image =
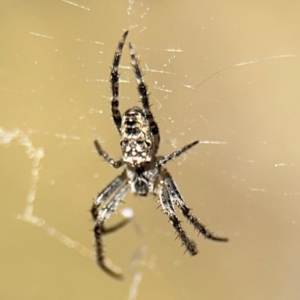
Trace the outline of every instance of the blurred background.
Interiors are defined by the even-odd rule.
[[[231,299],[255,300],[299,299],[300,251],[300,186],[300,125],[299,1],[146,1],[142,0],[122,1],[68,0],[54,1],[0,1],[0,146],[1,177],[0,276],[0,299],[176,299]],[[125,279],[120,283],[98,269],[94,259],[93,225],[89,212],[94,196],[122,171],[113,169],[98,156],[92,143],[96,137],[112,157],[120,158],[119,136],[111,118],[109,72],[115,49],[125,29],[131,29],[127,41],[131,41],[141,61],[140,66],[149,89],[152,109],[161,131],[160,153],[165,155],[197,139],[201,140],[199,145],[167,166],[174,178],[187,204],[207,227],[217,234],[231,239],[227,244],[215,243],[200,237],[186,221],[182,225],[198,244],[199,254],[191,258],[185,251],[154,197],[141,198],[128,195],[119,210],[131,208],[135,216],[127,227],[103,239],[108,257],[123,270]],[[123,52],[120,70],[120,108],[122,112],[138,103],[139,99],[126,45]],[[111,217],[110,225],[121,219],[120,213]]]

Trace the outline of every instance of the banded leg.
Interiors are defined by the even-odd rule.
[[[103,204],[112,194],[116,192],[116,191],[126,180],[126,175],[125,170],[124,172],[113,180],[105,189],[100,192],[94,200],[91,210],[92,217],[94,221],[94,223],[97,219],[99,212],[101,204]],[[130,222],[131,218],[123,218],[123,219],[114,225],[111,226],[107,228],[107,227],[103,228],[103,233],[107,234],[115,231],[121,228]]]
[[[96,246],[96,256],[97,262],[100,268],[113,277],[117,279],[122,279],[121,269],[113,265],[105,256],[104,248],[103,243],[102,236],[105,232],[104,226],[109,217],[110,217],[111,213],[115,211],[120,203],[124,199],[130,188],[131,187],[127,184],[121,188],[113,197],[107,204],[107,205],[100,209],[95,223],[94,230]]]
[[[94,200],[93,207],[95,207],[95,209],[98,209],[102,203],[103,203],[120,187],[122,183],[124,183],[126,179],[126,171],[123,171],[123,173],[117,177],[106,186],[97,196]],[[98,215],[97,212],[92,209],[95,213],[92,212],[93,220],[96,221]]]
[[[107,162],[115,168],[118,168],[122,166],[123,164],[123,160],[121,159],[117,161],[116,161],[109,156],[102,148],[100,144],[96,139],[94,142],[94,144],[96,149],[99,155],[104,158]]]
[[[178,234],[178,235],[182,242],[185,246],[188,252],[192,255],[196,255],[197,253],[197,247],[194,241],[190,239],[189,238],[184,230],[182,229],[180,220],[177,217],[175,213],[174,208],[169,192],[165,186],[163,186],[161,191],[160,194],[160,200],[162,207],[164,213],[168,215],[170,221],[173,226]]]
[[[229,238],[226,238],[218,237],[214,235],[202,224],[199,221],[191,212],[191,209],[187,207],[174,182],[170,175],[169,177],[165,178],[165,185],[171,196],[171,200],[178,206],[182,213],[187,219],[187,220],[191,222],[195,229],[200,233],[206,238],[214,241],[223,242],[227,242]]]
[[[113,119],[116,126],[119,132],[120,132],[121,122],[121,114],[119,110],[119,75],[118,71],[123,47],[127,36],[129,31],[125,31],[119,43],[114,55],[110,76],[111,88],[112,92],[112,96],[111,107]]]
[[[147,87],[143,80],[143,77],[140,70],[138,61],[135,55],[134,50],[131,43],[129,43],[130,54],[131,58],[131,64],[132,64],[138,86],[138,90],[142,104],[146,117],[149,121],[150,127],[150,129],[153,135],[157,138],[159,143],[160,138],[159,134],[159,130],[157,124],[154,120],[154,118],[150,109],[149,100],[149,95],[147,91]]]
[[[156,166],[160,166],[167,163],[169,161],[175,158],[180,156],[180,155],[188,150],[197,144],[198,144],[199,141],[195,141],[191,143],[178,150],[177,150],[170,154],[164,157],[158,159],[158,160],[156,164],[158,165]]]

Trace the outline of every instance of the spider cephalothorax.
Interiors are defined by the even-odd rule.
[[[103,189],[94,200],[91,211],[94,222],[94,230],[96,246],[96,256],[98,265],[109,274],[116,278],[122,278],[120,270],[113,265],[106,259],[103,247],[102,236],[106,233],[111,232],[119,228],[128,223],[129,219],[125,219],[115,226],[108,228],[105,227],[105,223],[118,206],[123,200],[129,191],[140,196],[154,195],[158,198],[163,211],[168,217],[170,221],[188,252],[192,255],[197,254],[197,248],[195,242],[189,238],[181,226],[181,224],[175,212],[175,205],[180,209],[184,217],[193,225],[195,229],[205,237],[215,241],[225,242],[229,239],[215,236],[203,226],[186,205],[176,185],[168,171],[163,166],[167,162],[179,156],[184,152],[196,145],[198,141],[193,142],[174,152],[166,156],[156,156],[160,141],[159,130],[150,109],[147,89],[144,83],[132,45],[129,42],[131,61],[138,86],[138,90],[140,98],[142,104],[142,108],[134,107],[128,110],[121,116],[118,97],[119,93],[119,77],[118,70],[122,51],[128,31],[125,31],[122,38],[119,43],[114,56],[110,77],[112,92],[112,99],[111,104],[113,119],[121,137],[120,143],[123,155],[121,159],[116,161],[110,157],[102,148],[97,140],[93,141],[99,154],[113,167],[118,168],[124,165],[126,169]]]

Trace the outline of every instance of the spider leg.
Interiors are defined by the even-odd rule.
[[[182,228],[181,226],[181,222],[177,217],[175,213],[174,207],[169,192],[165,186],[163,186],[159,194],[159,196],[162,208],[164,213],[168,215],[170,221],[173,226],[178,234],[178,235],[182,242],[185,246],[188,252],[192,255],[196,255],[198,251],[195,242],[188,237],[186,233]]]
[[[121,114],[119,110],[119,98],[118,100],[119,94],[119,72],[118,74],[119,65],[123,47],[125,42],[125,40],[128,34],[128,30],[126,31],[125,31],[119,43],[114,56],[110,75],[110,79],[111,85],[112,95],[111,108],[114,122],[119,132],[120,132],[121,122]]]
[[[105,202],[125,181],[126,179],[126,173],[125,170],[122,174],[117,177],[104,189],[100,192],[94,200],[91,210],[92,217],[94,221],[96,221],[99,213],[99,211],[101,204]],[[103,228],[103,233],[110,233],[115,231],[121,228],[130,222],[131,218],[123,218],[122,220],[108,228]]]
[[[172,199],[177,206],[178,206],[182,213],[192,224],[196,230],[200,233],[206,238],[214,241],[223,242],[227,242],[229,238],[218,237],[216,236],[212,233],[202,224],[199,221],[192,213],[190,208],[187,207],[171,176],[169,174],[169,176],[165,178],[165,185],[171,196],[171,201]]]
[[[99,155],[104,158],[107,162],[115,168],[118,168],[122,166],[123,164],[123,160],[121,159],[117,161],[116,161],[109,156],[102,148],[100,144],[96,139],[94,142],[94,144]]]
[[[150,109],[149,100],[149,95],[147,91],[147,87],[143,80],[143,77],[140,70],[138,61],[135,55],[134,50],[131,43],[129,43],[129,47],[131,59],[131,64],[132,64],[138,86],[138,90],[142,104],[147,120],[149,121],[151,133],[155,136],[157,141],[156,142],[158,146],[160,139],[159,133],[159,129],[157,124],[154,120],[154,118]]]
[[[96,256],[97,262],[100,268],[101,268],[106,272],[113,277],[117,279],[121,279],[122,277],[121,270],[117,267],[112,264],[105,256],[104,248],[102,238],[102,236],[105,232],[104,225],[108,218],[110,217],[111,213],[115,211],[120,203],[125,197],[130,188],[131,187],[127,184],[121,188],[106,205],[101,209],[99,211],[97,218],[95,222],[94,230],[96,246]]]
[[[179,156],[183,153],[185,152],[197,144],[198,144],[199,141],[195,141],[191,143],[178,150],[177,150],[170,154],[164,157],[158,159],[157,163],[155,164],[158,166],[160,166],[167,163],[169,161]]]
[[[91,209],[91,213],[94,221],[96,221],[98,216],[98,210],[101,204],[105,202],[125,181],[126,179],[126,171],[122,171],[124,172],[122,174],[118,176],[105,187],[97,196],[94,200],[93,205]]]

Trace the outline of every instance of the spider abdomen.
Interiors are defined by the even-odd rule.
[[[151,161],[153,157],[153,138],[148,121],[145,117],[144,113],[142,109],[138,107],[133,107],[125,112],[123,116],[120,130],[121,134],[121,146],[123,154],[123,161],[128,164],[132,166],[140,166]]]

